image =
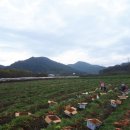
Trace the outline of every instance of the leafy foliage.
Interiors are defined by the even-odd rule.
[[[24,82],[20,82],[4,83],[0,84],[0,121],[4,121],[0,127],[1,130],[20,130],[24,127],[24,130],[40,130],[41,128],[45,130],[57,130],[62,128],[65,126],[71,126],[80,130],[87,130],[86,125],[85,118],[97,118],[103,121],[103,126],[101,126],[100,130],[107,130],[109,129],[114,130],[113,122],[118,120],[122,118],[124,114],[129,108],[130,97],[128,100],[124,101],[122,105],[121,105],[115,109],[111,108],[110,103],[110,99],[116,99],[120,93],[116,90],[114,88],[119,86],[122,82],[124,82],[129,85],[130,84],[129,75],[124,76],[105,76],[99,77],[101,76],[83,78],[71,79],[61,79],[33,81]],[[103,79],[106,84],[110,84],[111,83],[113,91],[111,91],[106,95],[102,95],[100,98],[93,101],[89,99],[93,94],[86,95],[82,95],[83,92],[89,92],[94,90],[99,87],[99,81]],[[49,111],[53,112],[61,118],[62,122],[59,124],[53,124],[49,125],[43,120]],[[70,105],[78,109],[78,114],[74,115],[75,116],[69,117],[65,116],[64,111],[66,105]],[[14,117],[14,113],[19,111],[31,112],[33,116],[28,116]],[[85,110],[79,110],[76,105],[80,102],[89,102]],[[53,100],[59,103],[51,106],[48,105],[48,100]],[[124,128],[124,130],[128,130],[129,126]],[[99,90],[95,93],[100,93],[101,91]]]

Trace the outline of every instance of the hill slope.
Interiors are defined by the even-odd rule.
[[[68,66],[72,67],[73,68],[82,72],[84,72],[90,74],[98,74],[100,70],[104,69],[105,67],[97,65],[93,65],[85,62],[80,61],[74,64],[69,64]]]
[[[124,64],[112,66],[102,70],[101,73],[104,74],[130,74],[130,63],[122,63]]]
[[[45,57],[32,57],[28,59],[23,61],[19,61],[14,63],[7,67],[10,69],[13,69],[26,70],[38,73],[45,73],[50,74],[48,73],[59,74],[70,74],[74,72],[78,72],[77,71],[66,65],[56,62]]]
[[[1,65],[0,64],[0,69],[2,69],[6,66]]]

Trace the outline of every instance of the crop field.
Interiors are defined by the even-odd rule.
[[[121,83],[125,83],[130,87],[130,75],[123,75],[121,76],[96,76],[81,78],[73,78],[42,80],[16,82],[0,83],[0,130],[90,130],[87,127],[87,123],[88,119],[96,118],[102,122],[101,125],[98,129],[101,130],[114,130],[117,128],[121,128],[118,130],[130,130],[130,93],[127,94],[128,98],[125,100],[121,100],[121,104],[116,107],[112,107],[110,103],[111,100],[119,100],[118,96],[122,96],[118,88]],[[60,122],[58,123],[55,122],[47,123],[45,119],[48,114],[52,115],[56,115],[60,118]],[[107,94],[104,94],[99,88],[99,83],[101,80],[105,82],[107,86],[109,86]],[[66,107],[72,107],[76,108],[77,112],[69,116],[65,114]],[[78,103],[84,103],[88,103],[84,109],[78,108]],[[18,116],[15,114],[20,112],[25,114]],[[49,104],[48,101],[55,101],[51,104]],[[70,129],[65,129],[65,127],[70,127]],[[99,96],[97,99],[97,95]],[[24,113],[31,113],[27,114]]]

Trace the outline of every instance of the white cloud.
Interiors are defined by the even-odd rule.
[[[25,60],[27,58],[28,58],[32,55],[28,54],[30,53],[25,50],[20,50],[18,49],[14,51],[9,51],[12,50],[6,47],[6,52],[5,49],[1,50],[0,51],[0,56],[1,54],[0,60],[3,66],[4,65],[11,65],[9,64],[16,62],[14,61]]]
[[[78,61],[85,61],[92,64],[96,64],[104,66],[111,66],[115,64],[115,63],[117,64],[121,64],[123,62],[127,62],[129,57],[130,57],[130,54],[124,54],[126,55],[119,54],[115,52],[110,53],[112,52],[110,52],[108,55],[107,53],[99,57],[98,54],[93,56],[89,54],[90,53],[84,50],[80,50],[81,49],[77,50],[70,50],[60,54],[60,55],[53,57],[50,58],[52,59],[59,62],[60,61],[61,63],[68,64],[72,64],[77,62]]]
[[[48,56],[53,58],[58,61],[66,64],[74,62],[80,60],[96,64],[109,65],[115,64],[121,62],[125,57],[129,57],[129,48],[125,46],[129,44],[130,35],[129,37],[130,31],[130,14],[129,7],[130,9],[130,4],[129,0],[56,0],[58,1],[50,0],[0,0],[0,45],[4,50],[0,49],[0,64],[4,64],[11,63],[16,60],[21,58],[22,59],[31,56]],[[23,56],[18,53],[23,51]],[[124,47],[127,54],[125,54],[123,48]],[[10,58],[11,54],[14,58]],[[3,59],[5,60],[3,63]]]
[[[85,60],[89,60],[90,58],[87,53],[86,53],[81,50],[71,50],[64,52],[57,56],[51,58],[54,60],[62,62],[61,63],[67,64],[70,63],[68,64],[74,63],[78,61]]]
[[[25,0],[20,1],[14,0],[7,0],[1,5],[0,10],[0,25],[5,27],[8,28],[24,30],[38,31],[41,30],[48,32],[52,32],[56,31],[61,27],[65,25],[63,21],[58,14],[55,9],[55,8],[50,5],[45,1],[47,0],[40,0],[36,1],[34,0],[30,1],[30,0],[25,1]]]

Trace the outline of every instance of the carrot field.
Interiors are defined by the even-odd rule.
[[[65,130],[65,127],[70,126],[70,130],[89,130],[86,125],[86,120],[89,118],[94,118],[99,119],[102,123],[98,129],[103,130],[115,130],[118,126],[114,125],[114,122],[122,121],[129,122],[125,125],[120,126],[121,130],[130,130],[130,98],[129,99],[130,94],[127,94],[128,98],[126,100],[122,100],[122,103],[115,108],[112,108],[110,104],[110,100],[116,100],[121,93],[118,89],[121,83],[125,83],[130,87],[130,75],[124,75],[118,76],[95,76],[76,78],[54,79],[46,80],[24,81],[20,82],[16,82],[0,83],[0,130]],[[49,113],[56,115],[61,119],[61,123],[49,123],[51,124],[46,123],[45,118]],[[67,116],[64,112],[65,108],[69,105],[77,109],[77,113],[71,116]],[[102,95],[102,91],[98,89],[99,87],[99,83],[101,80],[105,82],[108,87],[109,84],[108,92]],[[85,109],[79,109],[77,104],[82,102],[88,103]],[[15,114],[17,112],[28,112],[32,115],[24,115],[16,117]],[[55,104],[49,105],[48,100],[56,102]],[[99,95],[99,99],[94,99],[95,95]]]

